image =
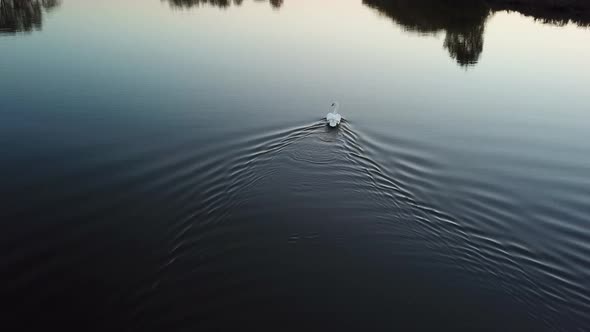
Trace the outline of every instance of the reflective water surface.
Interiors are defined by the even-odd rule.
[[[25,330],[55,328],[85,331],[180,331],[267,328],[278,330],[436,330],[585,331],[590,325],[590,203],[590,31],[584,14],[518,9],[477,1],[331,0],[256,1],[188,0],[72,1],[0,0],[0,174],[2,202],[0,210],[0,296],[7,306],[2,323]],[[323,118],[335,99],[345,119],[338,129],[328,128]]]

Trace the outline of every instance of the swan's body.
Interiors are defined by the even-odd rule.
[[[330,108],[331,112],[327,114],[326,119],[327,120],[330,127],[335,127],[340,124],[342,118],[340,114],[339,115],[337,111],[339,106],[337,102],[333,102]]]

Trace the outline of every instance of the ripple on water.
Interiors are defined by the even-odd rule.
[[[186,322],[218,324],[226,312],[244,311],[244,315],[256,313],[246,308],[280,310],[272,305],[277,298],[311,297],[330,294],[333,281],[342,288],[368,290],[356,295],[369,301],[370,289],[335,277],[350,274],[367,284],[388,275],[410,285],[435,272],[437,278],[428,278],[422,286],[438,295],[437,283],[464,284],[465,289],[509,297],[513,306],[523,309],[532,321],[542,321],[545,327],[558,329],[565,323],[587,327],[590,298],[589,281],[590,233],[587,223],[587,193],[578,186],[574,174],[565,182],[553,177],[528,176],[525,170],[518,168],[506,173],[503,165],[489,169],[455,168],[451,158],[441,158],[437,144],[361,133],[345,120],[337,130],[330,129],[322,122],[212,143],[197,150],[190,139],[154,144],[127,154],[113,146],[97,147],[100,160],[86,155],[74,165],[67,165],[51,185],[57,186],[73,180],[81,183],[76,190],[65,190],[51,196],[40,192],[31,198],[45,208],[37,212],[55,216],[39,233],[16,233],[1,261],[4,271],[26,263],[38,267],[14,278],[14,289],[24,288],[52,275],[56,279],[74,264],[91,276],[100,265],[104,280],[117,280],[109,273],[115,266],[127,276],[127,291],[110,290],[134,304],[133,322],[168,329]],[[498,178],[508,173],[531,188],[552,188],[536,195],[499,184]],[[388,292],[397,285],[382,281],[376,286],[390,302],[403,295]],[[80,203],[56,216],[51,207],[74,201]],[[441,302],[424,290],[421,296],[433,303]],[[33,242],[37,242],[26,251],[9,250]],[[26,217],[26,209],[16,208],[11,215]],[[287,313],[297,302],[278,305]],[[103,315],[117,309],[106,305],[100,308]],[[116,263],[136,259],[130,267]],[[31,187],[46,185],[31,179]],[[56,248],[43,255],[42,248]]]
[[[434,142],[425,144],[416,136],[416,143],[406,139],[388,138],[378,135],[363,135],[365,150],[398,180],[401,186],[411,191],[416,202],[416,220],[421,222],[429,234],[436,234],[437,238],[429,238],[429,241],[440,242],[451,251],[449,262],[454,261],[492,286],[496,285],[525,307],[532,316],[536,317],[551,329],[564,330],[589,325],[589,299],[590,289],[585,281],[590,277],[588,244],[590,239],[587,216],[590,211],[587,204],[581,202],[590,200],[590,193],[584,189],[588,180],[587,173],[577,166],[578,160],[574,158],[570,163],[563,160],[556,161],[538,151],[527,153],[497,155],[495,151],[489,151],[499,146],[506,146],[505,142],[489,142],[485,145],[448,146]],[[442,219],[433,210],[444,211]],[[564,178],[564,169],[571,169]],[[469,155],[471,159],[467,160],[463,155]]]

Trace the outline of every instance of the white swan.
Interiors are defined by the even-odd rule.
[[[327,120],[330,127],[335,127],[340,124],[342,118],[340,114],[339,115],[337,111],[339,106],[337,102],[333,102],[330,107],[331,112],[326,115],[326,120]]]

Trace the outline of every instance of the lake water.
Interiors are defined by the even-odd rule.
[[[181,331],[237,329],[312,330],[440,330],[587,331],[590,325],[590,29],[576,24],[553,24],[514,12],[435,6],[432,1],[326,0],[222,1],[161,0],[43,1],[1,1],[0,12],[0,270],[3,325],[25,330],[70,328],[80,331]],[[323,119],[332,101],[338,101],[345,120],[336,130],[328,128]]]

